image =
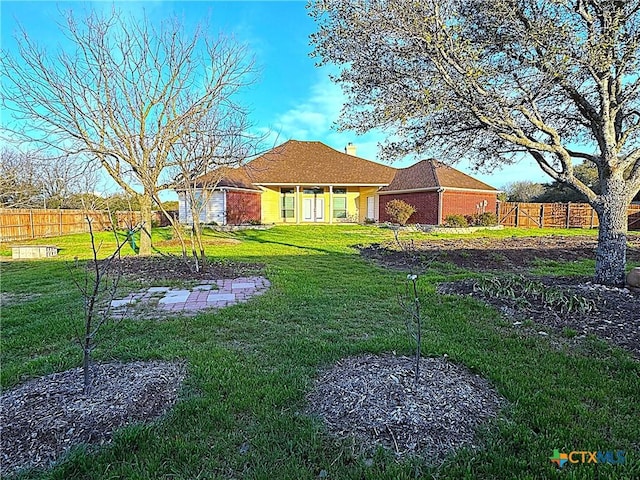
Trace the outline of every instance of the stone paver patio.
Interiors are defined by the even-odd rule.
[[[257,276],[253,277],[242,277],[234,279],[206,280],[191,288],[151,287],[141,292],[131,294],[121,299],[111,301],[111,313],[113,317],[120,318],[124,317],[131,308],[146,305],[168,312],[194,313],[201,310],[211,308],[221,308],[244,302],[250,298],[264,293],[270,286],[270,281],[263,277]]]

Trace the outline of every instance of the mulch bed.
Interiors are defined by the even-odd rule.
[[[502,238],[480,237],[468,238],[416,240],[413,242],[414,254],[408,256],[393,242],[382,244],[362,245],[358,247],[363,256],[386,266],[403,269],[411,267],[419,271],[420,267],[427,268],[430,261],[448,262],[462,268],[477,271],[503,271],[519,272],[524,268],[530,268],[538,261],[548,260],[566,262],[595,258],[597,240],[596,236],[561,236],[551,235],[542,237],[516,237]],[[627,261],[640,261],[640,235],[630,232],[627,237],[628,244],[627,253]]]
[[[1,455],[0,476],[5,476],[24,468],[33,467],[46,468],[63,456],[71,447],[81,444],[102,445],[110,441],[115,430],[130,424],[151,421],[165,414],[176,401],[178,391],[185,375],[185,365],[160,362],[135,362],[126,364],[116,363],[94,365],[95,384],[89,396],[82,393],[82,370],[78,368],[32,380],[4,393],[0,399],[0,439]],[[226,261],[210,261],[205,268],[198,272],[182,257],[162,255],[149,257],[129,256],[114,261],[111,268],[122,271],[124,279],[145,284],[161,284],[165,282],[236,278],[260,275],[265,265]],[[3,295],[2,302],[8,304],[26,300],[29,296]]]
[[[72,447],[80,444],[103,445],[111,440],[114,430],[127,425],[154,420],[164,415],[175,402],[182,382],[185,376],[185,368],[182,364],[159,362],[135,362],[126,364],[116,363],[102,364],[93,366],[94,380],[92,392],[88,395],[83,394],[83,380],[82,369],[78,368],[32,380],[4,393],[0,398],[0,438],[1,454],[0,475],[5,476],[27,467],[48,467]]]
[[[478,427],[496,416],[506,401],[498,395],[486,380],[463,367],[452,363],[445,358],[421,358],[420,382],[414,383],[414,358],[388,354],[383,356],[365,355],[342,359],[333,367],[321,374],[308,398],[308,414],[321,417],[330,433],[340,438],[357,438],[367,450],[377,446],[386,447],[398,456],[420,454],[433,463],[441,462],[448,454],[461,447],[476,448],[475,435]]]

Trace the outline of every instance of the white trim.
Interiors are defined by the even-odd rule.
[[[224,186],[226,187],[221,187],[219,188],[220,190],[229,191],[237,191],[253,193],[260,194],[260,196],[263,192],[262,190],[237,187],[228,187]],[[218,189],[218,188],[214,189],[214,190]]]
[[[301,212],[302,208],[301,201],[302,199],[300,191],[300,185],[295,185],[296,189],[295,199],[294,203],[295,209],[296,224],[300,224],[301,222]]]
[[[227,203],[228,205],[227,199],[227,195],[228,189],[221,189],[223,194],[222,203],[222,221],[223,225],[227,225],[228,221],[227,216]]]
[[[338,182],[330,183],[299,182],[298,182],[296,183],[256,183],[254,184],[260,187],[265,186],[310,186],[327,187],[331,186],[346,187],[382,187],[387,186],[390,184],[356,183],[342,183]]]
[[[402,194],[411,193],[427,192],[431,191],[438,192],[441,188],[443,192],[444,191],[456,191],[476,193],[487,194],[497,194],[500,192],[497,190],[484,190],[467,188],[449,187],[428,187],[426,188],[385,191],[379,191],[378,194],[381,195]]]
[[[402,194],[409,193],[415,193],[432,191],[436,192],[442,187],[426,187],[428,188],[414,189],[397,190],[389,191],[382,191],[376,192],[380,195]]]
[[[221,187],[217,186],[213,188],[206,188],[198,187],[193,190],[221,191],[226,191],[224,190],[231,191],[229,190],[237,191],[252,192],[258,194],[262,194],[265,189],[251,189],[239,187],[233,187],[223,186]],[[181,192],[186,192],[188,189],[173,190],[178,194]]]
[[[441,187],[446,191],[457,191],[474,192],[488,194],[496,194],[500,192],[497,190],[485,190],[469,188],[449,187]]]
[[[329,224],[333,224],[333,198],[334,194],[333,189],[333,185],[329,185]]]

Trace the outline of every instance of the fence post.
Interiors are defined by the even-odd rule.
[[[62,210],[60,207],[59,212],[59,235],[62,236],[63,232],[63,221]]]
[[[519,225],[519,208],[520,204],[518,203],[516,203],[515,212],[515,227],[518,227]]]
[[[539,221],[540,228],[543,228],[544,226],[544,203],[541,204],[540,213],[540,223]]]
[[[565,228],[567,228],[567,230],[570,226],[570,214],[571,202],[568,202],[567,205],[566,215]]]
[[[35,238],[34,220],[33,213],[33,209],[30,209],[29,211],[30,217],[31,235],[31,239]]]
[[[590,216],[590,229],[593,229],[594,217],[595,210],[590,206],[591,213]]]

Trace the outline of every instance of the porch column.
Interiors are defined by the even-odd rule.
[[[300,220],[301,204],[302,202],[300,192],[300,186],[296,184],[296,193],[295,206],[296,224],[300,224]]]
[[[331,184],[329,187],[329,224],[333,224],[333,187]]]

